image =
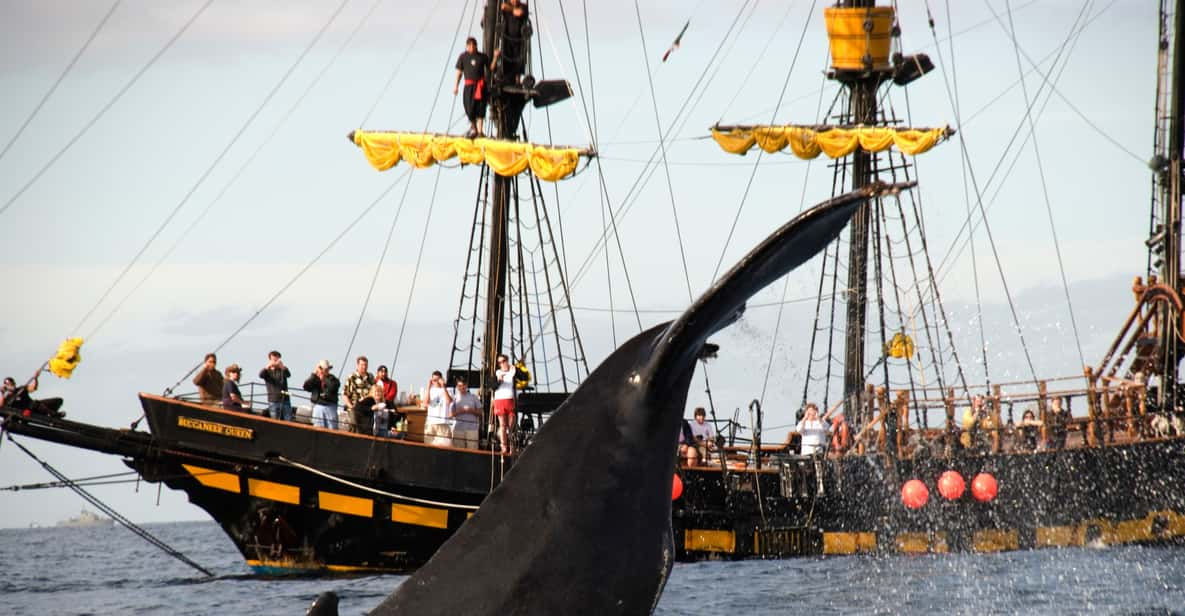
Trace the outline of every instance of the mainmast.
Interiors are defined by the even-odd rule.
[[[850,223],[845,339],[844,406],[849,417],[858,417],[861,407],[861,394],[864,390],[865,338],[866,327],[868,234],[871,203],[859,206]],[[876,90],[889,73],[874,66],[872,56],[867,54],[862,69],[837,69],[829,76],[848,86],[852,122],[859,125],[871,125],[876,122],[877,114]],[[873,181],[872,154],[862,149],[856,149],[852,159],[852,190],[865,187]],[[871,9],[875,4],[875,0],[848,0],[839,4],[840,8]],[[865,30],[872,33],[874,23],[870,12]]]
[[[1182,116],[1185,111],[1185,48],[1182,37],[1185,32],[1185,0],[1176,0],[1173,16],[1173,56],[1169,126],[1167,179],[1161,184],[1165,193],[1163,199],[1165,232],[1164,262],[1161,272],[1161,280],[1179,293],[1181,292],[1181,216],[1183,131],[1185,127]],[[1165,359],[1161,376],[1162,391],[1169,397],[1170,408],[1175,407],[1178,364],[1180,357],[1180,330],[1171,323],[1165,323],[1161,330]]]
[[[1160,34],[1156,107],[1155,155],[1152,162],[1154,190],[1153,218],[1147,243],[1149,251],[1149,273],[1156,272],[1161,283],[1176,291],[1179,298],[1181,291],[1181,230],[1182,158],[1185,105],[1185,45],[1181,44],[1185,30],[1185,0],[1160,0]],[[1181,331],[1177,324],[1179,315],[1163,311],[1156,324],[1159,359],[1155,372],[1160,384],[1157,402],[1162,408],[1174,408],[1177,404],[1176,386],[1178,374],[1178,363],[1181,356]]]
[[[509,243],[508,235],[509,211],[512,178],[494,175],[490,208],[490,254],[487,278],[485,326],[482,349],[482,373],[487,374],[496,364],[497,355],[503,352]],[[515,140],[525,101],[524,93],[508,91],[504,86],[516,83],[526,63],[501,61],[491,75],[490,123],[493,128],[493,138]],[[499,0],[487,0],[483,20],[484,29],[483,48],[488,55],[502,49],[505,36]]]

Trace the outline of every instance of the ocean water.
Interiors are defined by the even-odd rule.
[[[775,561],[718,562],[676,565],[658,609],[657,614],[795,614],[825,612],[861,614],[1185,614],[1185,547],[1119,547],[1100,549],[1058,549],[990,555],[948,555],[816,558]],[[254,577],[228,539],[212,521],[149,525],[148,530],[216,574],[210,579],[161,552],[121,527],[92,529],[54,528],[0,530],[0,614],[252,614],[303,614],[315,596],[328,589],[340,593],[342,614],[361,614],[374,607],[404,580],[404,576],[281,579]]]

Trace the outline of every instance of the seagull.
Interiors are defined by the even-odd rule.
[[[680,47],[682,37],[689,27],[690,21],[687,21],[675,39],[673,43],[664,53],[661,60],[662,62],[666,61],[672,52]]]

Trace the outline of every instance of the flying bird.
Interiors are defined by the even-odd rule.
[[[681,43],[681,39],[689,27],[690,21],[687,21],[675,39],[673,43],[664,53],[661,61],[665,62],[673,51],[679,48]]]

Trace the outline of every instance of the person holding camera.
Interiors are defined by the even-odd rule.
[[[290,421],[294,418],[288,390],[288,378],[292,375],[282,361],[280,351],[273,350],[268,353],[268,364],[259,372],[259,378],[266,384],[268,404],[264,416],[273,417],[281,420]]]
[[[495,374],[497,383],[493,398],[493,413],[498,420],[499,441],[502,455],[513,455],[513,445],[511,440],[515,417],[515,386],[514,382],[516,373],[515,367],[510,364],[508,356],[500,353],[497,358],[497,366]]]
[[[425,389],[426,393],[425,399],[420,403],[427,411],[424,432],[424,443],[439,446],[452,446],[452,434],[448,412],[453,402],[453,398],[445,385],[445,381],[440,371],[434,371],[431,376]]]
[[[694,422],[690,423],[691,431],[701,460],[707,461],[710,452],[714,452],[716,448],[715,437],[715,433],[712,425],[706,422],[706,410],[702,407],[697,407],[694,411]]]
[[[331,373],[332,365],[326,358],[317,363],[314,373],[303,384],[304,390],[310,393],[310,400],[313,404],[312,415],[312,422],[314,426],[334,430],[338,429],[338,404],[340,381]]]

